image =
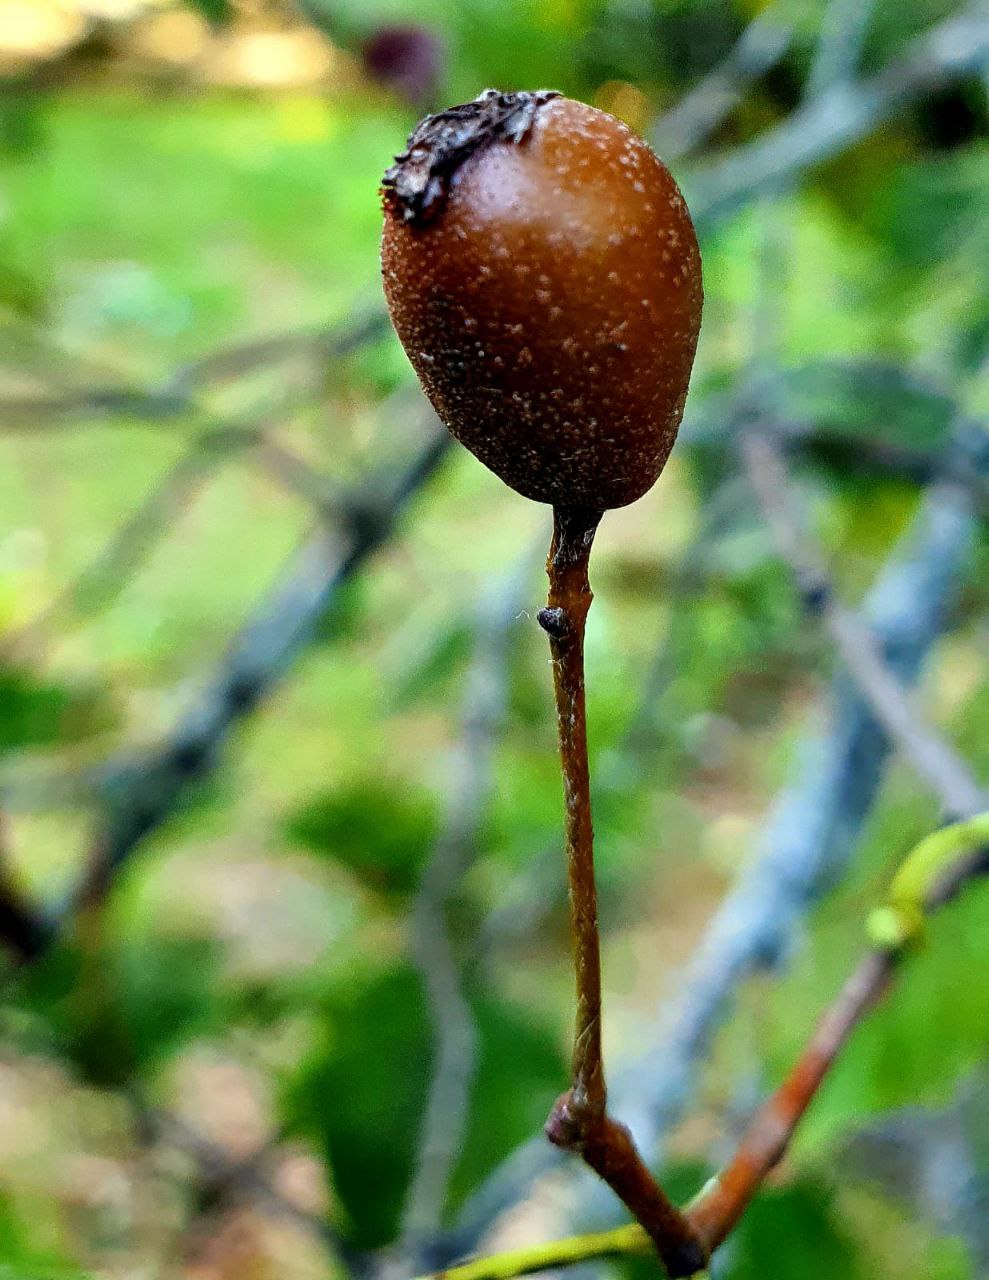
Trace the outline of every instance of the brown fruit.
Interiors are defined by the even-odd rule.
[[[604,510],[633,502],[652,486],[666,462],[680,423],[698,335],[702,304],[700,256],[688,210],[670,172],[630,128],[602,111],[547,91],[503,95],[490,90],[474,101],[422,121],[384,180],[383,278],[393,324],[435,410],[453,434],[501,478],[525,496],[562,507]]]

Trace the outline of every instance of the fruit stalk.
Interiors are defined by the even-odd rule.
[[[547,564],[549,591],[547,607],[538,614],[539,623],[548,634],[552,659],[565,804],[565,828],[575,969],[577,1006],[572,1069],[572,1107],[584,1115],[603,1115],[606,1103],[601,1036],[601,980],[589,773],[587,750],[584,670],[584,639],[586,619],[592,599],[588,576],[590,549],[602,513],[555,508],[553,537]]]
[[[547,566],[549,593],[547,606],[537,619],[550,638],[565,802],[565,828],[576,987],[576,1009],[571,1088],[556,1101],[545,1130],[552,1143],[576,1153],[609,1185],[647,1231],[671,1277],[690,1276],[703,1269],[707,1257],[689,1223],[659,1187],[638,1152],[628,1130],[607,1115],[607,1096],[601,1036],[601,973],[586,724],[584,661],[585,626],[592,596],[587,572],[593,539],[603,513],[586,509],[554,507],[554,530]]]

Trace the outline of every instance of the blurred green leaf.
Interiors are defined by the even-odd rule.
[[[553,1102],[567,1083],[567,1061],[554,1029],[540,1024],[533,1011],[509,1003],[484,992],[477,992],[471,1002],[479,1039],[470,1124],[451,1189],[455,1203],[461,1201],[524,1139],[540,1133]]]
[[[832,1190],[822,1185],[804,1180],[785,1187],[762,1191],[751,1204],[738,1227],[718,1255],[720,1280],[838,1280],[876,1280],[864,1252],[850,1235],[835,1207]],[[704,1182],[704,1171],[695,1167],[664,1171],[664,1183],[679,1202],[689,1199]],[[631,1258],[622,1261],[619,1272],[628,1280],[644,1280],[655,1275],[655,1265],[649,1258]]]
[[[805,423],[811,430],[849,439],[865,439],[871,444],[900,445],[933,454],[943,447],[956,410],[950,396],[889,364],[837,362],[781,370],[774,378],[773,396],[778,400],[782,422]]]
[[[42,318],[46,304],[46,283],[39,271],[39,264],[31,262],[23,252],[8,242],[0,233],[0,307],[16,315],[34,318]]]
[[[73,742],[106,730],[113,724],[113,718],[108,703],[94,691],[35,678],[30,672],[8,668],[0,671],[0,751],[56,742]]]
[[[393,704],[398,711],[421,699],[432,696],[449,687],[452,677],[462,671],[471,650],[472,636],[470,626],[463,622],[450,625],[446,623],[432,630],[404,659],[393,685]],[[456,698],[457,688],[451,689],[451,696]]]
[[[20,1005],[36,1020],[35,1033],[43,1047],[70,1058],[85,1077],[100,1085],[114,1087],[158,1066],[193,1036],[215,1025],[222,1008],[222,987],[217,978],[216,949],[211,940],[195,937],[150,937],[118,943],[108,950],[87,951],[78,946],[59,946],[24,973],[17,990]]]
[[[93,1273],[77,1268],[52,1244],[45,1244],[45,1237],[52,1234],[52,1224],[39,1222],[37,1213],[31,1214],[31,1205],[18,1203],[12,1195],[0,1194],[0,1280],[93,1280]]]
[[[985,996],[989,981],[984,942],[987,897],[977,883],[958,901],[931,921],[925,946],[905,964],[887,999],[874,1011],[858,1031],[825,1087],[808,1121],[807,1140],[849,1125],[855,1118],[913,1103],[945,1101],[953,1092],[959,1079],[983,1060],[989,1043]],[[840,972],[840,959],[836,955],[831,973]]]
[[[367,600],[369,589],[366,579],[359,575],[343,583],[335,594],[332,607],[318,619],[314,639],[317,644],[330,646],[342,640],[362,635],[367,623]]]
[[[864,1257],[860,1255],[835,1209],[830,1189],[813,1183],[801,1182],[788,1187],[764,1191],[757,1196],[732,1237],[725,1280],[834,1280],[863,1280],[872,1273]]]
[[[989,196],[985,181],[985,155],[982,147],[974,146],[934,160],[900,166],[893,179],[880,187],[867,217],[871,227],[907,266],[923,269],[938,261],[972,249],[984,254],[989,243]]]
[[[122,946],[117,962],[113,965],[110,998],[118,1000],[127,1038],[134,1047],[134,1059],[139,1070],[146,1070],[172,1055],[178,1047],[215,1026],[223,1013],[223,986],[219,971],[219,953],[212,939],[193,936],[150,936]]]
[[[231,0],[185,0],[189,7],[199,12],[210,22],[214,24],[222,24],[230,19],[232,12]]]
[[[500,859],[514,863],[549,841],[562,841],[563,796],[558,761],[546,751],[520,747],[500,752],[495,763],[496,777],[484,830],[483,846]]]
[[[339,982],[325,1000],[325,1042],[303,1066],[284,1098],[284,1116],[290,1130],[306,1134],[316,1142],[328,1164],[332,1183],[346,1218],[342,1227],[349,1242],[359,1248],[375,1248],[394,1237],[405,1191],[413,1170],[416,1139],[428,1083],[431,1058],[430,1038],[420,979],[410,967],[401,966]]]
[[[410,787],[406,781],[375,776],[361,778],[339,790],[314,797],[289,817],[285,825],[286,836],[292,841],[348,867],[370,888],[401,893],[411,892],[418,883],[420,869],[434,841],[438,828],[435,799],[424,790]]]
[[[422,1115],[431,1076],[433,1029],[418,973],[404,965],[339,978],[325,1000],[326,1038],[285,1093],[284,1112],[288,1125],[315,1138],[327,1158],[332,1182],[345,1210],[347,1237],[357,1248],[378,1247],[393,1238],[414,1164]],[[554,1030],[539,1025],[532,1013],[482,992],[470,1000],[480,1042],[468,1132],[453,1181],[452,1198],[459,1202],[519,1141],[540,1130],[553,1100],[566,1083],[566,1064]]]

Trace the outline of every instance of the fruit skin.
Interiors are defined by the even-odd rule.
[[[433,406],[454,436],[519,493],[540,502],[599,511],[632,503],[652,486],[667,460],[681,419],[700,325],[702,298],[700,255],[688,209],[671,175],[642,139],[610,114],[551,93],[496,95],[490,90],[475,103],[452,109],[458,130],[474,106],[487,111],[493,97],[516,113],[492,135],[482,126],[451,161],[448,147],[430,180],[428,202],[401,198],[402,180],[419,163],[430,141],[411,148],[386,175],[382,265],[385,292],[394,326]]]

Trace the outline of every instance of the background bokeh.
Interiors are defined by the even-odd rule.
[[[566,1078],[572,999],[551,684],[537,610],[549,517],[443,441],[382,314],[377,258],[380,175],[421,113],[484,89],[553,86],[624,117],[666,156],[696,214],[705,267],[706,317],[682,441],[656,490],[603,522],[594,556],[588,694],[604,931],[607,1044],[618,1114],[641,1124],[674,1189],[689,1196],[725,1155],[741,1122],[781,1075],[863,945],[863,919],[907,848],[942,818],[940,798],[884,741],[775,548],[734,446],[752,428],[773,432],[786,454],[798,508],[843,600],[869,610],[901,679],[919,679],[918,706],[981,779],[987,776],[989,289],[989,15],[951,0],[525,0],[198,0],[0,0],[0,930],[9,952],[0,999],[0,1272],[2,1276],[286,1280],[409,1276],[462,1254],[609,1221],[610,1204],[544,1156],[539,1127]],[[963,1280],[989,1274],[986,895],[978,886],[933,923],[928,941],[823,1089],[791,1155],[723,1254],[719,1276]]]

